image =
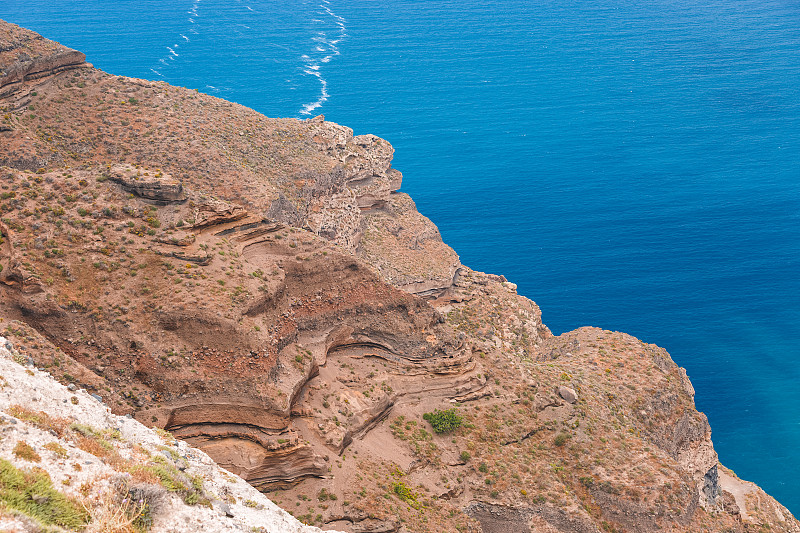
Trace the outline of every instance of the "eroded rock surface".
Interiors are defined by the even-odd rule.
[[[21,88],[24,82],[39,79],[72,69],[91,66],[85,62],[86,56],[82,53],[46,39],[39,35],[1,20],[2,28],[0,35],[0,97],[7,97]]]
[[[160,170],[150,171],[127,165],[118,165],[109,169],[109,175],[110,179],[121,186],[124,190],[142,198],[162,203],[180,202],[186,199],[180,181],[169,175],[163,174]]]

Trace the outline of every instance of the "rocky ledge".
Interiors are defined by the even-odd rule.
[[[85,54],[45,39],[39,35],[10,24],[3,23],[3,28],[0,32],[0,97],[7,97],[22,87],[25,82],[53,75],[60,72],[77,68],[86,68],[91,67],[85,60]]]
[[[310,120],[274,119],[206,95],[160,83],[113,76],[89,67],[24,78],[0,98],[4,128],[0,139],[0,333],[13,342],[20,358],[65,384],[101,399],[114,416],[128,416],[178,439],[176,454],[192,445],[305,522],[351,532],[484,531],[800,531],[800,525],[785,508],[754,485],[740,480],[718,462],[707,419],[695,409],[691,382],[663,349],[621,333],[587,327],[555,337],[542,322],[540,309],[503,277],[465,268],[400,188],[401,174],[390,166],[394,149],[385,141],[317,118]],[[34,43],[44,52],[61,46],[2,21],[0,36],[13,45],[1,55],[3,73],[29,62],[18,43]],[[63,417],[62,408],[21,394],[14,410]],[[224,493],[193,490],[182,474],[176,478],[192,501],[224,501]],[[100,438],[114,446],[102,429],[81,431],[62,429],[69,442]],[[114,471],[118,459],[97,450],[99,462]],[[156,468],[145,454],[143,468]],[[110,425],[133,420],[110,418]]]

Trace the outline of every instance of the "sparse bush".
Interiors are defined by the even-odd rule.
[[[45,431],[54,431],[58,436],[62,436],[69,423],[66,419],[53,417],[42,411],[33,410],[17,405],[11,405],[7,412],[20,420],[27,422]]]
[[[45,449],[54,453],[60,458],[68,458],[68,451],[62,446],[56,442],[49,442],[43,446]]]

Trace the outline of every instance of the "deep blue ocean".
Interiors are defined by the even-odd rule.
[[[470,268],[504,275],[541,306],[545,323],[557,334],[586,324],[624,331],[667,348],[695,383],[697,407],[709,416],[720,460],[800,514],[800,4],[792,0],[654,0],[648,3],[625,0],[425,0],[283,0],[176,0],[100,1],[1,0],[0,16],[84,52],[95,66],[116,74],[163,80],[247,105],[268,115],[306,117],[324,113],[327,119],[388,139],[396,149],[394,166],[405,174],[403,186]]]

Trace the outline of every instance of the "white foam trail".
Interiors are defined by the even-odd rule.
[[[251,11],[251,12],[254,11],[250,6],[245,6],[246,8],[247,9]]]
[[[329,7],[331,4],[330,0],[319,0],[323,3],[318,6],[321,10],[318,14],[329,17],[329,23],[335,24],[338,34],[336,39],[329,39],[327,33],[323,31],[317,31],[311,39],[313,43],[316,43],[315,52],[321,53],[315,59],[305,54],[300,57],[303,64],[302,71],[304,75],[310,75],[316,77],[320,84],[319,98],[315,101],[303,104],[299,112],[302,115],[311,115],[313,111],[319,108],[329,99],[328,84],[321,71],[321,65],[327,64],[335,57],[341,54],[337,45],[348,36],[346,32],[346,19],[338,15]],[[314,18],[311,22],[324,24],[324,20]]]
[[[321,94],[319,99],[313,102],[304,105],[301,110],[300,113],[304,115],[310,115],[312,111],[320,107],[328,100],[329,94],[327,91],[327,82],[323,78],[319,77],[321,85]]]
[[[324,8],[326,13],[338,21],[339,23],[343,24],[347,22],[346,19],[340,16],[335,14],[329,7],[325,6],[319,6]]]
[[[179,33],[178,35],[183,41],[178,40],[171,46],[164,47],[169,51],[169,55],[167,55],[158,59],[158,63],[165,67],[170,66],[168,61],[174,61],[180,56],[176,51],[182,42],[187,43],[191,41],[189,37],[183,33]],[[187,12],[189,16],[187,20],[191,24],[196,24],[195,18],[200,17],[199,7],[202,0],[194,0]],[[198,35],[198,31],[194,28],[190,27],[187,32]],[[155,69],[151,68],[152,71],[159,76],[164,77],[162,73]]]

